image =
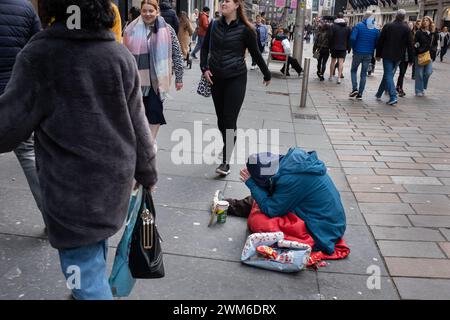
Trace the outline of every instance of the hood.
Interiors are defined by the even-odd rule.
[[[299,174],[303,173],[315,175],[324,175],[327,173],[327,169],[325,165],[322,161],[318,159],[316,151],[307,152],[300,148],[291,148],[285,156],[281,160],[279,169],[276,175],[277,176],[288,174]]]
[[[160,9],[172,9],[171,5],[167,2],[164,2],[160,4]]]
[[[334,22],[334,23],[342,26],[346,26],[346,22],[345,19],[341,18],[337,18],[339,19],[335,19]]]
[[[249,155],[246,166],[251,176],[256,183],[259,187],[264,187],[270,190],[271,188],[271,183],[270,181],[271,177],[275,175],[278,170],[280,162],[284,155],[273,154],[269,152],[263,152],[261,153]]]
[[[276,35],[275,40],[283,41],[284,40],[288,38],[284,35]]]
[[[371,17],[368,18],[363,20],[362,23],[366,25],[368,29],[375,29],[376,27],[375,22],[375,18]]]

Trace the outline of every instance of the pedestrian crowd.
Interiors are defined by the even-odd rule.
[[[343,65],[347,55],[353,51],[351,67],[350,71],[352,87],[349,97],[362,101],[367,77],[373,73],[376,61],[382,61],[383,71],[383,76],[375,96],[380,101],[385,93],[389,96],[387,105],[394,105],[398,104],[398,98],[406,95],[403,85],[408,66],[412,68],[412,77],[415,81],[415,97],[424,97],[433,71],[433,64],[438,57],[442,61],[447,52],[450,42],[450,35],[446,26],[439,31],[430,17],[426,16],[414,23],[405,21],[406,15],[405,10],[399,9],[396,14],[394,21],[386,24],[381,29],[377,24],[373,11],[367,11],[361,21],[351,28],[340,12],[332,24],[324,20],[320,21],[317,35],[314,39],[313,54],[317,61],[317,75],[321,82],[325,80],[326,65],[329,57],[331,55],[328,81],[334,81],[336,65],[338,70],[336,83],[340,84],[343,77]],[[394,81],[394,76],[398,69],[399,73],[396,85]],[[359,80],[357,75],[359,68],[360,72]]]

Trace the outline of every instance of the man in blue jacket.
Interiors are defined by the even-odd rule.
[[[15,61],[17,55],[27,43],[31,37],[41,29],[41,23],[31,3],[26,0],[2,0],[0,3],[0,97],[4,92],[6,86],[10,79]],[[41,201],[41,193],[35,165],[34,140],[32,135],[28,140],[21,143],[14,151],[21,165],[29,185],[38,207],[42,212]],[[23,85],[25,91],[27,85],[25,82]]]
[[[278,156],[261,154],[250,156],[246,169],[241,169],[241,179],[251,191],[252,200],[256,201],[261,211],[270,217],[284,216],[291,212],[300,217],[304,222],[315,242],[314,251],[321,251],[327,254],[333,254],[336,243],[343,237],[346,227],[346,217],[339,193],[330,177],[327,173],[327,169],[324,163],[318,159],[315,151],[307,152],[299,148],[291,148],[285,156]],[[242,202],[225,199],[230,202],[229,214],[233,214],[232,210],[249,202],[247,197]]]
[[[354,27],[350,38],[353,50],[353,55],[351,71],[352,91],[349,96],[354,97],[358,100],[362,100],[362,97],[365,87],[368,67],[371,62],[379,37],[379,31],[375,26],[374,18],[372,17],[372,13],[369,11],[365,13],[364,20],[360,22]],[[360,64],[362,65],[361,69],[359,89],[358,91],[357,72]]]

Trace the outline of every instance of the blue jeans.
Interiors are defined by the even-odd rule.
[[[376,94],[376,97],[380,98],[385,90],[389,91],[390,99],[391,101],[396,100],[397,100],[397,94],[394,82],[394,70],[398,67],[399,63],[399,62],[394,61],[387,59],[383,59],[383,78],[379,86],[378,90]]]
[[[198,51],[200,51],[201,48],[203,44],[204,38],[204,36],[202,36],[198,35],[197,41],[196,45],[194,49],[191,53],[191,56],[195,56]]]
[[[70,249],[60,249],[59,252],[60,261],[62,270],[67,280],[67,284],[72,291],[73,297],[78,300],[112,300],[113,298],[106,271],[107,247],[107,239],[94,244]]]
[[[26,178],[33,196],[38,207],[42,213],[42,201],[39,180],[37,174],[36,166],[35,162],[34,141],[33,135],[31,135],[29,139],[19,144],[19,146],[13,151],[18,159]]]
[[[370,63],[372,59],[372,55],[366,54],[353,54],[352,64],[351,69],[352,91],[353,91],[358,90],[361,96],[362,95],[364,91],[366,82],[367,72]],[[359,67],[360,64],[362,64],[360,78],[359,91],[358,88],[357,79],[357,71]]]
[[[425,66],[422,66],[418,65],[418,57],[416,57],[415,60],[416,65],[415,76],[415,92],[416,94],[423,93],[423,91],[427,89],[428,83],[428,81],[433,71],[432,64],[432,62]]]

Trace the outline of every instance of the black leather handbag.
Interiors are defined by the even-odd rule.
[[[165,274],[163,260],[163,255],[160,242],[161,239],[156,226],[156,214],[151,192],[145,189],[144,188],[142,195],[143,198],[137,219],[133,231],[129,256],[129,267],[133,278],[139,279],[162,278]]]

